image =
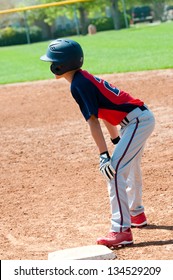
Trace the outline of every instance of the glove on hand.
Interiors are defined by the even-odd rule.
[[[100,154],[100,171],[105,177],[107,181],[109,181],[114,178],[115,172],[115,171],[111,164],[111,159],[108,152],[105,152]]]

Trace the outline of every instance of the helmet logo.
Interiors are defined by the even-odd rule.
[[[56,50],[55,46],[51,46],[50,49],[51,51],[55,51]]]

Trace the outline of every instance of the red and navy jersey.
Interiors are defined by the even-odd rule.
[[[130,94],[119,89],[113,85],[104,80],[97,77],[91,74],[84,70],[80,70],[75,73],[71,86],[71,91],[72,95],[78,104],[83,115],[87,121],[93,114],[98,118],[103,119],[107,121],[113,125],[117,125],[124,119],[127,114],[136,108],[145,104],[141,100],[133,98]]]

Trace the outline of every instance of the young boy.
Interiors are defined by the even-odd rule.
[[[142,182],[140,164],[142,154],[145,143],[147,139],[153,131],[155,122],[152,112],[145,106],[143,101],[134,98],[129,94],[121,90],[104,80],[94,76],[87,72],[81,69],[84,58],[83,51],[80,45],[75,41],[68,39],[57,39],[48,45],[47,53],[40,58],[41,60],[51,62],[50,68],[57,79],[64,77],[71,85],[71,92],[90,128],[91,134],[98,148],[100,159],[100,170],[107,181],[110,200],[112,218],[111,219],[111,229],[107,236],[103,237],[97,239],[97,244],[113,247],[131,244],[133,243],[133,239],[131,227],[141,227],[147,225],[147,222],[142,203]],[[106,143],[100,124],[99,119],[102,119],[110,134],[111,140],[116,146],[111,157],[110,157]],[[120,139],[116,125],[121,125],[120,135]]]

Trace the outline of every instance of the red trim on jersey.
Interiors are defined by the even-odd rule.
[[[145,103],[141,101],[141,100],[133,98],[130,94],[124,91],[120,91],[118,95],[116,95],[105,87],[103,78],[102,80],[101,78],[99,82],[93,75],[89,73],[85,70],[80,70],[81,73],[88,79],[97,87],[98,87],[102,94],[107,98],[113,103],[119,105],[119,104],[128,103],[133,104],[139,106],[141,106]],[[114,85],[110,84],[110,86],[115,87]]]
[[[98,114],[98,118],[103,119],[107,121],[111,124],[113,125],[117,125],[124,119],[127,114],[126,112],[122,112],[116,111],[115,110],[103,109],[99,108]]]

